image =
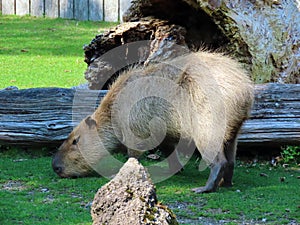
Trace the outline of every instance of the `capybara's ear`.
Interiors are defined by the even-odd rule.
[[[85,119],[85,122],[89,127],[91,129],[97,126],[96,121],[89,116]]]

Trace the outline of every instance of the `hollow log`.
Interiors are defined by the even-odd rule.
[[[152,50],[152,55],[166,47],[159,44],[166,40],[187,46],[191,51],[202,47],[215,50],[222,50],[238,60],[251,72],[252,79],[257,83],[275,82],[284,83],[300,83],[300,44],[299,40],[300,34],[300,5],[298,0],[137,0],[132,1],[132,5],[123,18],[124,23],[96,37],[85,48],[85,58],[89,66],[86,75],[90,88],[95,89],[101,88],[98,84],[99,76],[108,68],[100,62],[94,61],[112,49],[133,41],[148,40],[160,47]],[[165,51],[167,56],[169,51]]]
[[[101,98],[105,95],[106,91],[98,91],[83,89],[41,88],[36,89],[14,90],[8,90],[0,91],[0,143],[3,145],[13,145],[35,147],[47,147],[51,146],[56,147],[66,138],[73,128],[86,116],[92,114],[95,109],[98,105]],[[300,84],[272,84],[258,85],[255,86],[255,102],[252,110],[250,119],[243,125],[239,139],[239,145],[240,149],[257,147],[268,148],[277,148],[284,145],[300,145]]]
[[[185,37],[186,33],[186,29],[181,26],[172,24],[167,21],[148,17],[140,20],[140,21],[121,24],[114,28],[95,37],[90,44],[84,47],[85,55],[85,61],[88,65],[88,68],[85,73],[85,78],[88,80],[89,88],[94,90],[107,89],[119,74],[119,72],[135,64],[142,64],[146,62],[170,59],[170,56],[174,56],[175,51],[178,54],[176,50],[172,50],[172,47],[177,46],[186,46]],[[164,40],[169,40],[167,46],[163,44]],[[163,53],[158,55],[157,52]]]

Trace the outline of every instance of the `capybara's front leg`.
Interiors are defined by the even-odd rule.
[[[178,158],[177,151],[175,150],[168,156],[167,160],[168,159],[169,168],[169,172],[173,174],[178,173],[183,169],[183,167]]]
[[[223,151],[221,152],[220,152],[213,162],[210,167],[210,174],[207,182],[205,186],[192,189],[195,193],[201,193],[214,192],[217,190],[219,183],[223,177],[224,174],[224,170],[227,165],[227,161],[224,155]]]
[[[178,158],[177,150],[175,149],[175,145],[171,142],[173,141],[164,141],[161,146],[161,150],[162,149],[164,154],[167,158],[167,159],[169,166],[169,172],[173,174],[174,174],[182,170],[183,167]],[[176,140],[175,142],[177,142]]]

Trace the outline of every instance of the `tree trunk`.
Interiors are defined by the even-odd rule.
[[[216,10],[204,1],[196,0],[200,6],[215,22],[222,31],[225,36],[229,38],[230,42],[229,48],[233,50],[236,54],[246,57],[251,69],[253,80],[258,83],[272,82],[287,83],[300,83],[300,18],[300,5],[298,0],[225,0],[220,4],[220,8]],[[191,4],[195,0],[187,0]]]
[[[88,115],[92,114],[97,106],[101,98],[105,95],[106,91],[97,91],[78,89],[46,88],[38,89],[0,91],[0,143],[7,145],[12,145],[36,147],[47,147],[51,146],[55,147],[59,146],[77,124]],[[251,118],[243,125],[239,139],[239,143],[240,149],[256,147],[262,147],[264,148],[273,147],[277,148],[283,145],[300,144],[300,85],[280,84],[269,84],[267,85],[256,85],[255,90],[255,103],[253,107]]]
[[[101,35],[96,36],[89,45],[85,47],[86,62],[90,65],[86,73],[86,77],[92,89],[98,89],[102,87],[99,83],[100,77],[107,69],[107,64],[119,59],[113,58],[107,61],[99,58],[114,48],[134,41],[149,40],[151,45],[157,47],[150,50],[151,61],[155,58],[157,52],[165,52],[163,59],[167,58],[172,45],[160,44],[166,41],[185,46],[192,51],[203,47],[209,49],[221,49],[242,62],[251,73],[252,79],[257,83],[273,82],[286,83],[300,83],[300,15],[299,11],[300,5],[296,0],[207,0],[162,0],[136,0],[123,19],[128,22],[120,25]],[[112,65],[108,67],[113,70],[116,77],[118,69]],[[141,60],[142,63],[150,60]]]

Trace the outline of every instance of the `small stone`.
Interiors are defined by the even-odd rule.
[[[47,188],[43,188],[42,187],[41,192],[46,193],[50,192],[49,191],[49,189]]]
[[[146,157],[153,160],[157,160],[161,157],[159,155],[155,154],[150,154]]]
[[[265,173],[260,173],[260,176],[265,177],[270,177]]]
[[[18,90],[18,87],[14,86],[9,86],[5,88],[0,90],[1,91],[7,91]],[[15,80],[11,80],[11,82],[15,82]]]

